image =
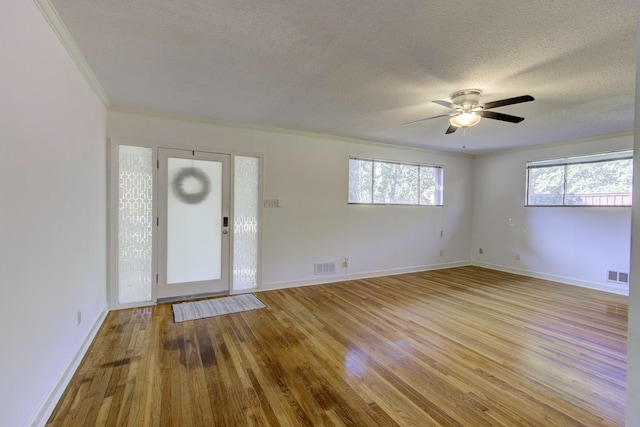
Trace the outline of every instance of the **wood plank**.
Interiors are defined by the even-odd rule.
[[[480,425],[523,426],[624,426],[627,319],[627,297],[474,267],[449,269],[257,293],[268,308],[175,324],[170,305],[111,312],[47,424],[53,426],[97,425],[192,426],[381,426],[457,426]]]

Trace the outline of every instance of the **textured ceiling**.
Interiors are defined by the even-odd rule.
[[[478,153],[632,130],[634,116],[637,0],[553,0],[503,1],[275,0],[50,0],[115,107],[303,131],[446,151]],[[446,136],[447,117],[402,127],[405,122],[448,112],[446,108],[430,102],[465,88],[481,88],[484,102],[527,94],[536,97],[534,102],[498,108],[494,111],[526,117],[522,123],[514,124],[485,119],[475,127]]]

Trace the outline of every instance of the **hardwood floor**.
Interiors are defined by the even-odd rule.
[[[626,358],[627,298],[595,291],[473,267],[451,269],[258,293],[258,297],[267,305],[266,309],[174,324],[170,305],[111,312],[48,423],[53,426],[479,426],[624,426]]]

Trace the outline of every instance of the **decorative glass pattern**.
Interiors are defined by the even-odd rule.
[[[153,176],[152,158],[153,158],[152,148],[129,146],[119,146],[119,155],[118,172],[119,176],[118,223],[118,302],[122,304],[151,301],[152,279],[152,272]]]
[[[257,288],[258,254],[258,236],[259,158],[236,156],[234,164],[234,244],[233,275],[233,290],[240,290]]]

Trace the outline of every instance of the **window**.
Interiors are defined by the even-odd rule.
[[[354,158],[349,159],[349,203],[358,204],[391,204],[414,205],[442,205],[442,192],[443,170],[441,166],[435,166],[355,158]]]
[[[633,155],[632,151],[621,151],[608,153],[541,161],[527,162],[527,206],[632,206],[632,189]]]
[[[128,304],[152,301],[153,251],[153,196],[154,192],[153,179],[153,148],[133,146],[118,145],[118,201],[117,224],[118,231],[117,252],[117,304]]]
[[[233,195],[234,199],[233,234],[233,278],[232,287],[234,291],[258,288],[259,232],[260,223],[259,212],[260,188],[260,158],[256,157],[234,156],[234,190]]]

